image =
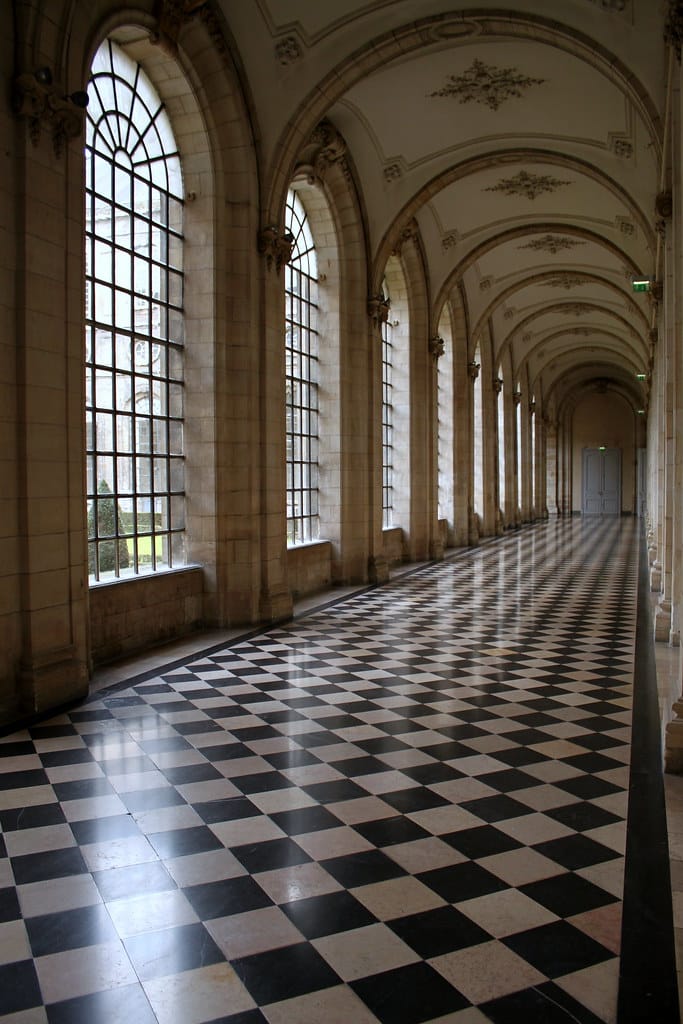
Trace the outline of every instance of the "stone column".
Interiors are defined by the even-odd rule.
[[[8,491],[16,500],[18,536],[8,556],[19,581],[20,647],[16,661],[16,702],[24,713],[41,712],[86,694],[88,674],[88,576],[86,550],[86,504],[84,488],[84,287],[82,110],[77,110],[71,100],[62,100],[47,68],[39,73],[20,76],[15,83],[16,121],[14,142],[17,203],[7,236],[9,258],[14,245],[16,316],[13,327],[16,332],[16,494],[12,482],[7,481]]]
[[[283,269],[291,257],[293,240],[291,235],[276,226],[268,226],[259,233],[258,248],[263,258],[261,281],[261,307],[263,320],[261,325],[259,417],[260,425],[260,467],[261,578],[259,616],[263,621],[276,621],[292,614],[292,598],[287,579],[286,490],[285,365],[284,334],[285,315]]]

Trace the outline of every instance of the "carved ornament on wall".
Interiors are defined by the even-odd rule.
[[[209,0],[156,0],[154,11],[157,23],[156,30],[150,35],[150,41],[174,58],[178,57],[178,39],[181,30],[201,8],[207,6]]]
[[[51,133],[55,156],[59,157],[68,141],[79,137],[82,132],[88,99],[87,93],[79,92],[63,97],[62,92],[53,82],[52,72],[48,68],[40,68],[34,73],[23,73],[14,79],[12,101],[15,115],[27,119],[30,139],[37,146],[43,127]]]
[[[518,247],[518,249],[530,249],[537,252],[546,252],[553,255],[563,251],[570,250],[577,246],[586,244],[578,240],[555,235],[548,234]]]
[[[459,239],[459,235],[457,231],[452,231],[442,236],[442,247],[445,252],[457,246]]]
[[[571,184],[569,180],[558,179],[548,175],[538,175],[522,170],[512,178],[502,179],[495,185],[484,188],[483,191],[492,192],[499,192],[507,196],[520,196],[532,200],[545,193],[555,191],[561,186]]]
[[[503,378],[495,377],[492,382],[494,393],[499,394],[501,393],[503,388],[504,383]]]
[[[445,354],[445,343],[443,338],[437,335],[435,335],[429,339],[428,346],[429,352],[435,363]]]
[[[480,364],[476,362],[472,361],[467,364],[468,375],[472,381],[476,381],[478,377],[480,368]]]
[[[347,147],[344,139],[331,122],[324,118],[312,132],[308,143],[303,146],[297,166],[299,170],[308,171],[308,178],[311,183],[317,180],[323,181],[329,168],[336,165],[340,167],[345,178],[350,181],[350,170],[346,157]]]
[[[395,244],[392,250],[392,255],[400,255],[404,245],[410,242],[417,240],[419,236],[419,228],[416,220],[412,219],[401,231]]]
[[[368,300],[368,314],[374,325],[377,328],[388,321],[391,301],[382,294],[375,296],[371,296]]]
[[[495,112],[507,99],[523,97],[523,90],[543,83],[544,79],[530,77],[522,74],[514,67],[499,68],[493,65],[488,65],[476,57],[470,67],[461,75],[449,75],[445,86],[428,94],[431,97],[453,97],[463,104],[474,102],[484,105]]]
[[[267,268],[269,269],[274,265],[278,274],[282,266],[290,261],[294,244],[294,237],[290,232],[281,230],[276,226],[270,225],[259,231],[257,244],[259,253],[265,256]]]

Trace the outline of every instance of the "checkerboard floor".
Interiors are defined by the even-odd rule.
[[[636,525],[625,519],[566,519],[514,534],[260,634],[98,694],[76,709],[0,740],[0,1017],[4,1023],[212,1024],[459,1024],[614,1021],[616,1009],[629,766],[637,562]]]

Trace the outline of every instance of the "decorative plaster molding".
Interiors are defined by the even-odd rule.
[[[481,279],[479,283],[479,287],[481,291],[486,291],[492,287],[493,279],[490,275]]]
[[[259,253],[265,256],[268,271],[274,264],[278,274],[284,264],[288,263],[291,258],[294,244],[294,236],[289,232],[280,230],[277,226],[268,225],[259,232],[257,244]]]
[[[56,157],[60,156],[67,142],[80,136],[83,129],[86,108],[88,101],[87,93],[83,92],[74,93],[70,96],[63,96],[60,89],[53,82],[52,72],[48,68],[42,68],[33,73],[25,73],[16,77],[13,84],[13,108],[16,116],[27,119],[30,139],[33,144],[37,146],[43,127],[51,132],[54,152]]]
[[[546,252],[554,255],[562,251],[569,250],[577,246],[586,244],[584,242],[573,239],[555,235],[548,234],[518,247],[518,249],[530,249],[537,252]]]
[[[437,335],[435,335],[429,339],[428,348],[430,354],[435,363],[445,354],[445,342],[443,338]]]
[[[507,308],[503,310],[503,318],[506,320],[511,320],[516,314],[516,310],[513,308]]]
[[[384,323],[388,321],[390,306],[390,300],[382,294],[375,296],[371,296],[368,300],[368,314],[372,321],[374,326],[378,328]]]
[[[473,382],[478,378],[480,368],[480,364],[473,361],[467,364],[468,375]]]
[[[546,281],[542,283],[543,287],[561,288],[567,290],[584,285],[586,282],[584,278],[578,275],[566,272],[555,275]]]
[[[442,247],[445,252],[457,246],[460,237],[458,232],[454,230],[446,234],[442,238]]]
[[[302,52],[298,41],[295,36],[290,35],[278,41],[275,46],[275,52],[276,58],[282,66],[288,66],[300,60],[302,56]]]
[[[555,192],[560,186],[571,184],[569,180],[558,179],[548,175],[538,175],[522,170],[512,178],[502,179],[495,185],[484,188],[483,191],[492,192],[500,192],[507,196],[520,196],[532,200],[547,192]]]
[[[587,315],[588,313],[593,312],[593,308],[590,304],[578,303],[564,303],[561,308],[562,312],[570,313],[578,317],[579,316]]]
[[[515,67],[499,68],[493,65],[488,65],[476,57],[471,66],[462,75],[448,75],[447,84],[440,89],[428,94],[429,97],[454,97],[462,104],[473,102],[483,104],[495,112],[506,101],[511,98],[519,98],[523,96],[523,90],[535,85],[541,85],[545,80],[522,75]]]
[[[399,179],[402,177],[402,170],[400,165],[396,162],[385,165],[383,171],[383,175],[386,181],[390,183]]]
[[[178,54],[178,40],[181,29],[207,4],[209,0],[156,0],[154,11],[157,24],[155,30],[150,37],[150,41],[172,57],[177,58]]]
[[[567,333],[571,334],[576,336],[587,337],[594,335],[596,331],[590,328],[582,327],[571,328]]]

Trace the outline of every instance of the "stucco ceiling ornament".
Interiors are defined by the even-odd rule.
[[[542,283],[543,287],[561,288],[565,290],[569,290],[584,285],[586,282],[584,277],[566,272],[555,275]]]
[[[442,247],[445,252],[457,246],[459,239],[459,235],[457,231],[452,231],[442,236]]]
[[[301,49],[296,38],[290,35],[278,41],[275,47],[275,52],[278,62],[283,66],[287,66],[296,62],[301,59],[302,55]]]
[[[402,171],[400,165],[395,162],[385,166],[383,170],[383,176],[387,182],[392,182],[402,178]]]
[[[530,249],[537,252],[546,252],[550,254],[555,255],[560,252],[572,249],[576,246],[585,244],[584,242],[573,239],[555,235],[547,234],[518,247],[518,249]]]
[[[608,136],[608,145],[611,151],[617,156],[624,159],[629,159],[633,154],[633,144],[626,136],[610,133]]]
[[[573,183],[568,180],[557,179],[549,175],[538,175],[522,170],[512,178],[502,179],[495,185],[484,188],[483,191],[492,192],[499,192],[507,196],[520,196],[532,200],[545,193],[554,192],[561,186]]]
[[[462,104],[474,102],[484,105],[495,112],[506,100],[523,97],[523,90],[535,85],[541,84],[546,80],[523,75],[514,67],[501,68],[486,64],[476,57],[472,64],[462,75],[449,75],[445,86],[428,94],[429,97],[454,97]]]

